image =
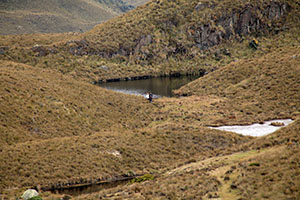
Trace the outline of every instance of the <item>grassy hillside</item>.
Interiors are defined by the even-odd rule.
[[[249,2],[239,1],[232,5],[232,1],[209,1],[200,3],[195,1],[189,2],[181,0],[174,2],[164,1],[148,3],[123,15],[97,26],[92,30],[68,39],[66,36],[64,41],[54,40],[46,45],[41,42],[36,42],[24,48],[14,44],[15,39],[10,37],[4,37],[6,50],[0,56],[4,60],[9,60],[24,63],[43,68],[52,68],[64,73],[68,73],[79,79],[93,81],[149,75],[155,76],[175,74],[198,74],[205,70],[209,72],[238,59],[251,58],[255,56],[260,56],[282,46],[298,44],[299,28],[298,18],[299,10],[299,5],[297,1],[283,0],[271,2],[267,1],[253,0]],[[259,51],[255,51],[248,46],[254,36],[260,43]],[[37,41],[42,36],[36,34]],[[34,48],[35,44],[42,47]],[[22,42],[17,43],[23,46]]]
[[[103,199],[195,199],[223,199],[227,200],[234,199],[278,199],[282,200],[287,198],[296,199],[300,198],[299,193],[300,189],[299,184],[299,166],[300,162],[299,157],[300,153],[299,148],[299,120],[290,126],[274,133],[266,137],[262,137],[251,141],[251,147],[259,146],[252,144],[262,142],[266,143],[270,142],[272,137],[278,137],[296,135],[297,141],[291,142],[286,142],[274,145],[270,148],[260,148],[260,150],[246,150],[228,155],[215,157],[204,160],[192,162],[167,171],[154,179],[145,182],[129,184],[110,189],[100,191],[91,195],[80,195],[77,199],[99,199],[100,196]]]
[[[201,96],[214,95],[222,99],[222,103],[215,105],[216,109],[222,110],[225,118],[220,119],[215,123],[231,123],[226,120],[229,118],[234,118],[235,123],[242,123],[245,118],[253,119],[257,122],[264,120],[271,119],[275,117],[280,118],[294,117],[299,116],[299,106],[300,70],[300,63],[299,45],[294,47],[284,47],[276,50],[263,56],[250,59],[246,59],[234,62],[219,70],[212,72],[210,76],[206,76],[190,83],[175,92],[180,95],[194,95]]]
[[[20,1],[0,1],[0,34],[13,34],[36,33],[46,33],[73,32],[80,32],[88,30],[94,26],[116,16],[133,8],[128,6],[123,1],[106,1],[84,0],[78,0],[72,1],[68,0],[60,1],[51,0],[35,1]]]
[[[283,48],[265,55],[259,59],[255,58],[236,62],[219,69],[180,89],[178,93],[193,95],[182,98],[163,98],[151,104],[139,97],[114,93],[84,82],[76,81],[72,77],[47,69],[41,69],[27,65],[3,61],[1,68],[1,109],[1,166],[1,193],[10,196],[20,196],[24,188],[40,185],[44,187],[53,185],[60,186],[76,183],[85,183],[129,173],[155,173],[155,180],[122,186],[75,198],[97,199],[101,197],[108,199],[128,198],[135,199],[152,198],[163,199],[167,197],[173,199],[180,198],[205,198],[220,197],[225,199],[240,198],[254,199],[258,198],[263,199],[277,197],[282,200],[288,197],[297,198],[299,189],[297,179],[288,179],[298,174],[299,134],[299,119],[289,126],[270,135],[255,139],[221,131],[209,129],[203,126],[248,123],[282,117],[298,118],[299,114],[298,96],[299,92],[298,70],[299,46]],[[260,109],[252,109],[252,102],[261,105]],[[45,199],[54,197],[47,192],[42,194]],[[269,84],[275,88],[276,92],[266,88]],[[248,87],[238,87],[243,83]],[[219,85],[218,79],[224,83]],[[268,179],[268,185],[264,184]]]
[[[0,167],[1,171],[0,182],[1,193],[19,195],[19,190],[10,190],[11,187],[21,188],[39,185],[43,187],[54,185],[81,183],[128,173],[130,171],[137,173],[146,173],[159,171],[165,168],[197,158],[207,158],[214,155],[232,152],[228,147],[249,141],[251,137],[244,137],[231,133],[225,134],[219,131],[209,129],[202,127],[169,126],[169,128],[161,128],[157,125],[166,123],[154,113],[159,109],[158,104],[149,104],[144,98],[115,93],[84,82],[77,81],[69,77],[50,70],[35,68],[27,65],[3,61],[0,69],[1,79],[1,119],[0,130],[1,136]]]
[[[135,128],[142,127],[151,122],[151,118],[149,114],[151,106],[146,104],[145,99],[121,94],[115,95],[111,92],[83,82],[77,82],[61,74],[47,70],[43,70],[26,65],[10,62],[1,62],[1,117],[2,119],[1,144],[12,144],[29,141],[35,139],[46,139],[56,137],[64,137],[78,135],[88,135],[96,131],[102,130],[134,130]],[[134,102],[134,107],[130,102]]]
[[[299,1],[286,0],[270,1],[261,0],[241,1],[186,1],[182,0],[170,1],[163,0],[150,2],[121,16],[97,26],[91,31],[81,34],[37,34],[0,36],[0,195],[9,198],[18,198],[25,189],[37,186],[44,187],[62,187],[70,185],[93,183],[126,174],[153,174],[153,180],[121,185],[90,194],[73,197],[77,199],[251,199],[299,199],[299,173],[300,59]],[[148,75],[158,76],[176,73],[198,73],[207,70],[206,75],[175,91],[181,98],[157,98],[151,104],[143,98],[109,91],[92,84],[100,80]],[[295,122],[267,136],[254,138],[212,129],[207,126],[249,124],[277,118],[293,118]],[[43,199],[63,198],[63,195],[41,191]],[[248,46],[253,37],[257,38],[259,45],[257,50]]]

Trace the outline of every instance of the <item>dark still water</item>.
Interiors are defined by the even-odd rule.
[[[161,77],[138,80],[111,82],[104,83],[98,84],[102,87],[119,92],[130,94],[139,95],[145,96],[147,92],[149,92],[153,93],[154,97],[154,98],[163,97],[163,96],[167,97],[171,97],[172,95],[172,90],[177,89],[186,84],[200,77],[198,76],[181,76],[177,77]]]

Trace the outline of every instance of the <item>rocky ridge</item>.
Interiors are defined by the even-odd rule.
[[[199,22],[193,23],[189,21],[182,22],[182,16],[176,13],[172,16],[163,21],[164,25],[158,25],[160,20],[154,21],[152,25],[156,26],[154,29],[165,35],[169,34],[168,40],[162,49],[161,38],[151,29],[132,38],[129,35],[126,39],[131,40],[129,45],[123,44],[117,40],[115,47],[109,49],[94,39],[93,34],[86,35],[83,40],[71,41],[66,44],[66,48],[71,54],[79,56],[88,55],[97,55],[106,58],[113,58],[118,56],[122,56],[129,60],[133,60],[137,63],[141,61],[152,64],[153,60],[158,61],[167,60],[171,57],[194,57],[196,52],[200,52],[208,49],[232,39],[242,40],[246,36],[250,35],[257,36],[279,31],[284,29],[284,23],[288,14],[291,10],[291,6],[287,2],[275,1],[267,2],[263,5],[247,4],[240,8],[234,9],[230,13],[224,12],[219,15],[211,15],[206,18],[204,22]],[[207,2],[203,3],[199,2],[193,9],[192,13],[201,12],[206,9],[213,9],[219,5]],[[97,32],[96,38],[100,38],[103,33]],[[173,33],[174,29],[180,30]],[[191,20],[187,16],[186,20]],[[123,25],[128,28],[128,24]],[[170,37],[170,34],[176,34]],[[164,41],[166,38],[162,38]],[[176,38],[183,37],[180,39]]]

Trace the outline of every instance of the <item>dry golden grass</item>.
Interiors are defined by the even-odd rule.
[[[98,2],[93,0],[67,0],[63,2],[48,0],[41,0],[37,1],[33,0],[34,1],[19,1],[15,2],[11,1],[4,2],[0,2],[0,14],[1,18],[0,23],[0,34],[14,34],[37,33],[46,33],[73,32],[85,31],[90,29],[97,24],[107,20],[120,14],[109,8],[107,4]]]
[[[299,82],[298,47],[282,47],[282,51],[274,51],[254,61],[249,60],[233,63],[204,77],[179,91],[193,91],[194,96],[175,99],[162,98],[149,105],[143,98],[111,92],[93,85],[75,80],[71,77],[48,69],[42,69],[23,64],[6,61],[1,61],[1,149],[0,156],[1,192],[11,197],[20,195],[25,188],[34,186],[39,184],[43,186],[55,184],[73,183],[83,181],[93,181],[99,178],[105,178],[133,171],[137,173],[146,173],[153,172],[159,174],[191,162],[196,162],[214,156],[253,149],[261,149],[282,144],[295,145],[295,141],[299,141],[299,121],[271,135],[256,139],[204,128],[208,125],[246,123],[281,117],[298,117],[299,107],[298,99]],[[162,199],[166,197],[175,198],[206,198],[225,195],[248,195],[258,187],[254,187],[248,191],[244,189],[249,182],[262,179],[251,175],[251,181],[241,184],[241,188],[233,190],[229,186],[239,180],[234,172],[230,184],[222,181],[222,173],[239,161],[226,162],[222,160],[208,167],[211,174],[196,168],[191,171],[182,171],[173,177],[160,176],[155,180],[122,188],[123,194],[118,193],[119,187],[83,197],[91,199],[106,195],[106,198],[130,198],[134,199],[153,198]],[[264,105],[258,110],[251,110],[252,114],[239,111],[248,107],[251,101]],[[284,196],[284,192],[279,188],[278,193],[267,192],[267,196],[272,197],[277,194]],[[288,170],[284,177],[297,173],[298,168]],[[292,191],[285,194],[294,197],[297,189],[291,186]],[[195,84],[211,86],[210,90],[197,86],[191,87]],[[263,169],[271,167],[273,160],[268,160]],[[283,169],[289,168],[290,162],[283,162]],[[273,181],[282,185],[287,179]],[[261,162],[261,157],[250,158],[256,161]],[[276,163],[276,154],[270,154]],[[284,154],[291,155],[284,147]],[[205,183],[208,187],[202,187],[200,183]],[[222,80],[223,85],[214,80]],[[292,151],[297,156],[297,148]],[[263,197],[262,191],[256,194]],[[220,173],[213,174],[218,168]],[[246,169],[237,167],[239,171]],[[275,166],[274,170],[281,170]],[[248,141],[249,143],[237,146]],[[52,195],[47,194],[51,200]]]
[[[142,97],[133,97],[129,95],[115,94],[99,87],[82,82],[76,82],[70,78],[56,72],[31,67],[27,65],[3,61],[1,68],[1,117],[2,131],[1,144],[12,144],[39,138],[47,138],[78,135],[88,135],[96,131],[103,130],[132,130],[138,127],[142,127],[150,123],[151,118],[149,114],[152,106],[148,104]],[[9,132],[13,129],[15,134]],[[135,106],[131,106],[133,102]]]
[[[229,48],[232,56],[216,61],[213,55],[217,49],[212,49],[205,53],[206,58],[172,58],[166,63],[147,65],[143,63],[126,62],[101,58],[97,56],[71,56],[65,49],[67,40],[78,40],[84,37],[93,42],[94,47],[110,52],[120,48],[120,42],[130,48],[134,43],[134,39],[153,31],[159,40],[157,47],[149,46],[154,50],[158,50],[167,45],[169,36],[160,33],[155,29],[157,24],[172,17],[173,11],[178,10],[179,15],[179,27],[184,24],[180,19],[198,2],[194,1],[189,5],[185,1],[171,2],[164,1],[149,3],[119,18],[102,25],[83,35],[64,34],[40,35],[4,36],[0,38],[1,46],[9,47],[0,58],[0,193],[10,198],[19,197],[24,189],[38,185],[45,186],[89,182],[131,172],[140,173],[154,173],[157,178],[151,181],[122,186],[75,198],[102,199],[196,199],[219,198],[272,199],[299,198],[299,162],[300,66],[299,29],[293,16],[288,16],[289,29],[278,34],[259,37],[260,49],[256,51],[248,48],[248,38],[242,42],[228,41],[217,48]],[[179,71],[183,73],[194,71],[203,65],[208,69],[216,68],[216,70],[180,89],[176,92],[193,96],[177,98],[162,98],[151,104],[141,97],[114,93],[83,81],[141,75],[160,75]],[[297,119],[294,123],[272,134],[259,138],[253,138],[211,129],[204,126],[232,124],[249,124],[275,118],[292,118]],[[30,49],[37,43],[47,48],[54,48],[58,53],[39,57]],[[228,0],[224,4],[238,8],[245,6],[244,2],[238,1],[235,6]],[[47,193],[41,193],[44,197],[52,199],[58,196]],[[172,34],[179,34],[178,29],[170,30]],[[223,8],[217,6],[216,10],[221,12]],[[257,3],[262,3],[267,1],[253,1]],[[287,1],[293,5],[298,2]],[[107,66],[107,70],[103,69],[103,65]],[[200,16],[196,21],[204,18]]]
[[[214,125],[223,124],[237,124],[246,123],[250,121],[257,122],[277,118],[291,118],[299,116],[300,98],[300,83],[299,79],[300,73],[300,60],[299,47],[285,47],[258,58],[242,60],[237,62],[234,62],[223,68],[214,72],[209,75],[192,82],[178,90],[176,94],[185,94],[201,96],[214,95],[222,101],[212,104],[214,110],[218,110],[224,114],[223,119],[216,119]]]
[[[234,189],[239,196],[241,196],[241,199],[300,199],[300,186],[299,188],[300,180],[299,174],[300,170],[299,168],[300,164],[300,153],[299,149],[300,145],[299,142],[289,145],[285,145],[281,148],[277,150],[271,151],[267,154],[259,155],[256,157],[240,163],[236,170],[232,173],[237,175],[232,180],[233,185],[238,186]]]
[[[220,199],[228,200],[231,199],[299,199],[299,151],[299,134],[298,140],[292,144],[278,145],[271,148],[263,149],[259,150],[243,151],[224,156],[220,156],[214,157],[200,161],[195,160],[191,163],[177,167],[157,176],[154,180],[150,180],[145,182],[119,186],[114,188],[105,190],[93,194],[77,196],[77,199],[140,199]],[[279,135],[290,132],[297,133],[297,126],[299,130],[299,120],[297,120],[298,125],[291,125],[286,128],[272,134],[273,135]],[[260,140],[269,140],[268,136],[257,139]]]
[[[0,183],[1,193],[19,195],[20,189],[39,185],[43,186],[69,184],[80,182],[94,181],[100,178],[104,179],[132,171],[136,173],[146,173],[160,171],[171,166],[186,162],[194,158],[202,158],[233,152],[229,147],[249,141],[250,137],[239,136],[232,133],[225,134],[219,131],[195,126],[197,125],[188,126],[164,119],[160,119],[157,113],[160,108],[159,102],[149,104],[144,98],[115,93],[84,82],[77,81],[68,76],[46,69],[35,68],[28,65],[11,62],[3,61],[0,69],[1,81],[1,118],[0,130],[1,138],[0,159],[1,179]]]

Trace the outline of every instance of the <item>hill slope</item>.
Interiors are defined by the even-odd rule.
[[[123,1],[113,1],[77,0],[68,0],[60,1],[52,0],[48,1],[44,0],[40,1],[35,0],[33,1],[0,1],[0,34],[13,34],[36,33],[46,33],[71,32],[80,32],[85,31],[100,23],[127,11],[134,7],[126,5]]]
[[[74,77],[91,81],[96,81],[117,78],[133,77],[147,75],[157,76],[175,74],[198,74],[218,68],[238,59],[259,56],[283,45],[291,45],[295,42],[294,37],[299,34],[299,28],[298,17],[300,4],[291,0],[266,1],[252,0],[250,2],[240,1],[233,5],[230,0],[222,1],[206,1],[199,5],[197,1],[188,2],[181,0],[174,2],[164,0],[157,2],[153,1],[146,4],[98,26],[87,32],[60,42],[56,41],[35,49],[34,44],[23,49],[15,45],[14,38],[4,38],[9,41],[6,52],[0,55],[1,59],[26,63],[40,67],[50,67],[65,73],[71,73]],[[249,48],[249,43],[255,36],[260,42],[259,52]],[[89,59],[85,59],[88,55]]]
[[[43,188],[62,187],[79,184],[93,183],[122,175],[152,173],[157,178],[145,182],[119,186],[81,197],[85,199],[167,199],[288,199],[299,199],[299,160],[300,68],[300,54],[299,1],[289,0],[267,1],[263,0],[235,1],[166,1],[151,2],[99,26],[85,34],[43,34],[8,36],[0,36],[0,191],[3,196],[16,199],[24,190],[38,185]],[[204,69],[209,73],[175,92],[184,98],[161,98],[150,104],[143,98],[108,91],[90,83],[94,81],[140,75],[163,75],[175,73],[198,73]],[[206,126],[233,124],[249,124],[275,118],[293,118],[295,122],[273,134],[259,138],[248,137],[212,129]],[[62,198],[62,196],[41,191],[41,196],[46,199]],[[249,48],[249,43],[255,35],[259,41],[259,49]]]
[[[0,71],[1,80],[0,117],[0,172],[0,193],[9,193],[11,187],[23,188],[39,185],[46,187],[67,185],[77,183],[95,182],[99,179],[105,179],[128,173],[130,171],[137,173],[146,173],[150,171],[160,170],[180,162],[186,162],[192,158],[201,157],[206,158],[214,155],[232,151],[226,149],[233,145],[244,143],[252,139],[231,133],[225,134],[219,131],[200,127],[179,127],[175,129],[171,126],[163,129],[150,127],[152,123],[161,123],[153,112],[158,109],[156,104],[149,104],[144,98],[112,92],[87,83],[78,81],[50,70],[36,68],[23,64],[2,61]]]
[[[201,96],[214,95],[223,99],[222,103],[216,105],[216,109],[224,110],[241,123],[244,118],[252,118],[257,122],[274,118],[280,118],[295,117],[299,115],[300,101],[299,103],[300,93],[299,89],[300,87],[300,61],[299,46],[295,47],[285,47],[277,50],[258,58],[247,59],[234,62],[221,69],[211,72],[210,76],[205,76],[188,84],[175,92],[179,95],[194,95]],[[226,119],[220,119],[222,124],[226,123]]]
[[[240,152],[224,156],[219,156],[186,164],[170,170],[164,173],[152,180],[130,184],[100,191],[94,194],[84,195],[79,196],[78,199],[98,199],[99,195],[103,199],[200,199],[222,199],[226,200],[237,199],[274,199],[283,200],[288,198],[293,199],[300,199],[299,174],[300,155],[299,146],[299,120],[289,126],[266,137],[261,137],[250,142],[252,148],[259,148],[259,150],[244,150]],[[281,138],[282,136],[287,137],[295,136],[293,142],[286,142],[274,144],[271,148],[263,148],[259,145],[253,145],[253,143],[269,143],[273,137]]]
[[[183,0],[176,1],[162,1],[150,2],[123,16],[104,24],[98,26],[83,35],[86,44],[78,52],[71,52],[77,55],[88,54],[94,54],[106,57],[112,57],[123,56],[126,61],[132,61],[143,65],[147,65],[173,59],[178,60],[187,58],[192,59],[193,57],[201,55],[203,51],[220,44],[230,39],[240,39],[248,35],[258,36],[266,34],[276,29],[281,29],[285,26],[289,26],[288,16],[292,13],[297,12],[298,6],[294,1],[272,1],[274,2],[253,0],[249,2],[239,1],[234,5],[229,1],[206,1],[199,3],[196,1],[187,2]]]
[[[111,92],[96,86],[91,85],[83,82],[77,82],[56,72],[49,70],[45,70],[18,63],[2,61],[0,74],[1,78],[0,84],[1,84],[1,144],[13,144],[35,139],[47,139],[55,137],[63,137],[87,134],[87,135],[100,130],[120,130],[134,129],[138,127],[142,127],[149,123],[151,118],[147,114],[151,108],[146,103],[143,98],[133,97],[129,95],[115,95]],[[136,102],[133,107],[130,102]]]

